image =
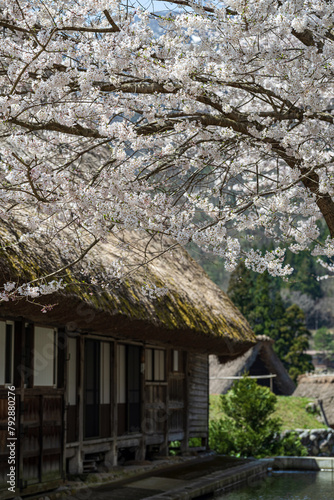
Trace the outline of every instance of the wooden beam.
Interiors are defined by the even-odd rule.
[[[140,417],[141,427],[140,431],[142,436],[140,442],[140,444],[136,458],[138,460],[145,460],[146,450],[146,433],[144,428],[143,430],[143,425],[145,421],[146,414],[145,407],[145,347],[141,345],[140,352],[140,403],[141,401],[140,408]]]
[[[78,449],[79,457],[78,464],[79,462],[79,469],[83,469],[82,468],[82,458],[83,448],[84,426],[84,364],[85,342],[84,335],[80,335],[78,340],[79,344],[79,358],[78,362],[79,366],[78,396],[78,439],[79,445]],[[82,470],[80,470],[77,472],[82,473]]]
[[[190,379],[189,375],[190,363],[189,356],[190,358],[190,353],[186,351],[183,354],[183,367],[185,375],[184,380],[184,434],[184,438],[181,445],[182,452],[188,452],[189,448],[189,432],[190,424],[189,420],[190,416],[189,411],[189,385]]]
[[[66,443],[67,435],[66,431],[67,423],[67,393],[66,389],[67,385],[67,362],[66,362],[68,355],[67,337],[64,330],[58,332],[57,342],[58,348],[58,375],[60,375],[60,370],[62,370],[62,375],[57,377],[59,386],[58,387],[63,389],[64,392],[62,400],[62,417],[63,421],[62,430],[62,469],[61,474],[63,479],[65,479],[66,473]]]
[[[164,434],[164,438],[163,451],[162,449],[164,455],[168,456],[169,450],[169,440],[170,418],[170,410],[169,393],[170,383],[171,361],[171,349],[167,349],[166,352],[165,368],[166,372],[166,384],[167,382],[165,401],[165,411]]]
[[[112,365],[113,369],[112,392],[112,404],[111,408],[112,422],[112,434],[113,440],[112,444],[113,460],[113,465],[117,467],[117,458],[118,452],[117,447],[118,425],[118,413],[117,398],[118,364],[119,360],[118,359],[118,343],[119,342],[115,341],[113,347],[113,363]]]
[[[39,395],[41,396],[38,396],[39,404],[39,420],[40,418],[39,427],[39,445],[40,447],[38,460],[39,462],[39,482],[42,483],[43,481],[42,473],[43,463],[43,421],[44,417],[43,412],[43,395]]]
[[[208,436],[209,438],[209,411],[210,401],[209,396],[210,398],[209,383],[209,357],[207,354],[207,365],[206,363],[207,371],[206,381],[207,395],[207,409],[206,428],[206,437],[202,438],[201,441],[201,445],[207,448],[208,450],[209,446],[208,441],[209,441]]]
[[[18,426],[17,431],[18,454],[19,460],[18,465],[17,486],[20,486],[20,479],[23,478],[23,454],[21,451],[23,436],[24,408],[24,389],[25,365],[26,367],[25,358],[25,344],[26,338],[25,323],[24,319],[15,322],[15,341],[15,355],[14,364],[16,376],[14,374],[14,382],[16,387],[20,389],[20,403],[18,409],[17,422]]]

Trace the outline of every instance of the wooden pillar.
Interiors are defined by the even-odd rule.
[[[206,366],[207,370],[206,377],[207,399],[207,410],[206,427],[207,431],[206,432],[206,437],[202,437],[201,441],[201,445],[207,449],[209,448],[209,416],[210,400],[209,379],[209,355],[207,355],[207,361]]]
[[[145,347],[141,345],[140,352],[140,419],[141,425],[140,429],[141,435],[140,444],[138,449],[136,453],[136,460],[142,461],[145,460],[146,450],[146,440],[145,419],[146,415],[145,400]]]
[[[113,444],[112,442],[113,465],[116,466],[118,457],[117,439],[118,435],[118,402],[117,404],[118,398],[117,390],[118,384],[118,362],[119,364],[118,355],[118,343],[119,342],[115,341],[113,351],[113,376],[112,387],[113,391],[112,398],[112,420],[113,418],[112,426]]]
[[[118,424],[117,397],[117,374],[118,370],[117,341],[115,341],[113,345],[111,356],[111,374],[112,378],[111,383],[111,433],[113,440],[111,446],[109,461],[111,462],[113,466],[117,466],[117,446]]]
[[[83,473],[83,450],[84,428],[84,370],[85,362],[84,358],[85,348],[85,339],[81,334],[78,340],[79,340],[79,373],[78,396],[78,440],[79,444],[78,448],[77,465],[78,473]]]
[[[25,332],[24,351],[24,373],[26,374],[27,382],[27,387],[32,388],[34,383],[34,341],[35,343],[34,334],[34,326],[32,323],[28,323],[24,328]]]
[[[109,429],[110,429],[108,437],[112,439],[110,442],[110,449],[105,453],[104,458],[104,465],[108,468],[117,465],[117,455],[116,458],[116,462],[115,464],[116,446],[116,442],[117,436],[115,435],[114,420],[114,409],[115,387],[114,361],[115,355],[115,343],[109,342],[110,351],[109,362],[110,369],[109,370]]]
[[[19,407],[17,407],[17,433],[18,453],[17,486],[20,486],[20,482],[23,477],[23,453],[21,452],[24,436],[24,384],[26,364],[25,349],[26,336],[24,319],[15,322],[14,333],[14,386],[19,390],[20,396],[19,395],[20,400]]]
[[[170,382],[171,362],[172,364],[171,355],[172,350],[169,347],[166,351],[166,359],[165,363],[166,375],[166,390],[164,415],[165,419],[164,424],[164,442],[161,448],[161,454],[167,456],[168,456],[169,452],[169,439],[170,417],[169,415],[170,413],[169,396]]]
[[[13,381],[15,388],[21,392],[24,391],[24,371],[23,367],[25,366],[25,324],[23,320],[15,321],[14,326],[14,379]]]
[[[38,459],[39,461],[39,482],[41,483],[43,480],[42,467],[43,469],[43,454],[44,450],[43,441],[43,433],[44,429],[43,420],[44,422],[43,404],[44,400],[43,399],[43,395],[39,395],[41,396],[38,396],[39,402],[39,442],[40,450]]]
[[[188,452],[189,448],[189,390],[189,384],[190,380],[189,373],[190,366],[189,359],[190,353],[185,351],[183,354],[184,358],[183,360],[184,366],[184,375],[185,373],[184,382],[184,438],[181,444],[181,449],[183,453]]]
[[[67,369],[68,347],[66,332],[62,330],[58,330],[57,341],[57,358],[58,362],[57,371],[57,388],[63,389],[62,406],[62,423],[63,421],[62,430],[62,466],[61,475],[63,479],[65,479],[66,473],[66,451],[67,429],[67,390],[66,392],[67,384]]]

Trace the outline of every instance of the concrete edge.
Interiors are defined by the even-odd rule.
[[[301,470],[299,471],[307,470],[311,471],[330,470],[334,470],[334,457],[293,457],[279,456],[274,458],[272,466],[273,470]]]
[[[203,476],[185,486],[175,488],[153,496],[147,497],[150,500],[189,500],[214,493],[218,494],[223,493],[228,489],[243,483],[251,484],[267,474],[268,469],[275,471],[297,470],[306,471],[334,470],[334,457],[292,457],[281,456],[277,457],[255,460],[249,463],[229,468],[223,471],[217,471],[206,476]],[[83,490],[89,490],[93,493],[95,488],[108,485],[119,486],[143,479],[150,476],[154,472],[157,476],[160,468],[161,471],[175,468],[188,462],[196,463],[209,461],[213,456],[209,453],[207,456],[199,457],[188,457],[180,463],[162,464],[149,470],[133,471],[129,476],[108,481],[99,482],[90,484],[84,483],[76,487],[62,487],[52,492],[44,492],[43,498],[46,495],[50,500],[67,499],[65,498],[73,499],[78,495],[82,496]]]
[[[205,476],[194,482],[191,485],[173,489],[163,493],[149,497],[147,498],[150,500],[188,500],[197,498],[215,492],[223,493],[224,490],[245,482],[250,483],[260,477],[267,474],[268,467],[272,465],[272,460],[258,460],[258,461],[234,467],[221,472],[215,472],[207,476]]]
[[[88,498],[89,493],[93,493],[95,489],[106,486],[119,487],[150,477],[152,473],[156,474],[160,471],[172,470],[189,463],[193,464],[204,463],[211,460],[217,453],[209,451],[200,456],[177,457],[173,460],[167,461],[163,459],[157,463],[153,462],[149,465],[124,467],[122,473],[119,477],[113,477],[112,472],[106,473],[104,479],[92,482],[88,481],[77,482],[65,480],[57,484],[58,487],[51,490],[44,490],[39,493],[37,491],[33,496],[29,495],[29,500],[42,500],[46,497],[50,500],[74,500],[76,494],[84,499]],[[17,492],[14,499],[23,500],[27,495]],[[7,500],[13,499],[13,494],[9,497],[6,497]]]

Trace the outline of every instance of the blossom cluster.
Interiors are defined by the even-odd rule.
[[[295,252],[311,249],[315,255],[333,256],[334,220],[334,96],[334,3],[327,0],[228,0],[211,5],[192,1],[169,3],[171,11],[155,12],[154,4],[145,11],[135,3],[126,6],[118,0],[57,0],[45,3],[35,0],[0,0],[0,53],[2,64],[0,72],[0,216],[10,224],[18,217],[24,218],[27,236],[55,243],[64,260],[68,260],[67,235],[81,244],[87,237],[102,241],[124,229],[169,236],[182,245],[193,241],[203,249],[223,257],[230,271],[244,256],[240,240],[246,233],[249,238],[261,231],[276,243]],[[246,253],[246,266],[261,272],[266,269],[272,275],[288,276],[293,270],[284,264],[284,255],[278,250],[263,255],[253,249]],[[15,285],[15,294],[32,298],[54,291],[58,285]],[[325,221],[331,237],[322,245],[319,231]],[[8,300],[13,291],[3,286],[1,300]],[[117,263],[114,270],[116,278],[122,275],[122,263]]]
[[[143,295],[149,297],[150,299],[154,299],[165,296],[168,292],[168,288],[166,287],[159,287],[154,284],[155,283],[149,282],[151,283],[147,283],[142,286],[141,287],[141,291]]]
[[[61,280],[53,280],[47,283],[36,285],[30,283],[26,283],[20,286],[17,282],[8,282],[3,284],[3,289],[0,293],[0,302],[3,301],[7,302],[10,300],[16,300],[24,297],[28,299],[34,299],[46,295],[54,293],[65,288],[66,284]]]

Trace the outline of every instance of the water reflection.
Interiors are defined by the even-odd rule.
[[[310,500],[334,500],[334,475],[333,471],[325,472],[293,472],[275,473],[263,480],[257,481],[250,486],[244,487],[215,497],[216,500]]]

